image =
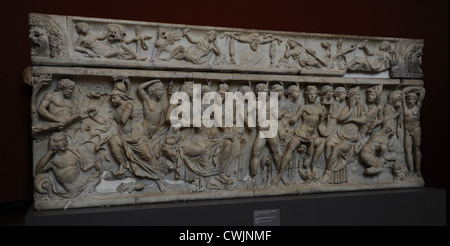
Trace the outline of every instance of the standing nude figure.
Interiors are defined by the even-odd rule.
[[[276,167],[278,168],[281,158],[280,152],[279,141],[278,136],[271,138],[263,138],[259,137],[259,131],[263,131],[268,129],[263,128],[257,123],[257,131],[258,129],[257,137],[253,145],[252,150],[252,157],[250,163],[250,173],[254,178],[257,173],[258,167],[260,163],[258,158],[262,151],[265,145],[267,144],[273,156]],[[264,83],[260,83],[255,86],[255,93],[257,96],[259,92],[264,92],[268,94],[268,85]],[[266,115],[269,115],[271,113],[270,110],[269,100],[267,100],[266,109]],[[256,110],[259,116],[258,112],[260,105],[258,105],[257,108],[253,108],[249,107],[247,112],[252,112],[252,110]]]
[[[164,87],[163,83],[159,80],[152,80],[144,83],[139,86],[137,90],[137,94],[143,105],[143,111],[144,119],[142,125],[148,136],[150,138],[155,134],[160,127],[163,122],[165,115],[164,108],[161,101],[164,91]]]
[[[295,115],[289,120],[289,124],[293,125],[302,117],[302,124],[294,131],[294,135],[289,142],[282,157],[280,167],[277,176],[273,179],[272,184],[277,185],[281,179],[284,172],[288,165],[288,164],[292,157],[293,152],[299,145],[304,144],[309,145],[307,155],[312,157],[312,161],[305,161],[304,166],[310,167],[313,174],[315,172],[314,165],[318,160],[324,149],[325,143],[325,138],[317,136],[316,132],[318,129],[320,124],[324,121],[325,113],[322,107],[315,104],[315,102],[318,96],[318,90],[316,86],[307,86],[306,91],[305,89],[306,104],[299,107]],[[319,131],[321,135],[323,134]]]
[[[421,177],[420,169],[421,163],[421,153],[420,149],[421,139],[420,114],[420,109],[422,105],[422,102],[425,96],[425,90],[423,87],[411,86],[403,89],[403,95],[402,100],[404,107],[403,115],[405,134],[405,138],[404,142],[406,162],[409,170],[409,176],[412,176],[413,172],[419,177]]]

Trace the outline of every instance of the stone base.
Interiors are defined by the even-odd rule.
[[[100,226],[105,225],[174,226],[254,226],[254,212],[264,210],[279,210],[279,224],[283,226],[303,226],[307,225],[328,226],[352,226],[363,225],[367,226],[418,225],[427,225],[442,226],[447,224],[446,217],[446,195],[445,190],[429,188],[413,188],[409,189],[345,192],[333,193],[266,197],[242,198],[235,199],[200,201],[179,202],[155,204],[116,206],[96,208],[86,208],[66,210],[36,211],[31,207],[25,218],[25,224],[29,226],[81,225],[91,225]]]

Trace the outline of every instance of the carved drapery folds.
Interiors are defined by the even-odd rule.
[[[425,94],[423,81],[410,79],[423,77],[420,67],[423,42],[418,40],[277,32],[176,25],[31,14],[29,18],[33,68],[29,81],[33,88],[32,95],[33,172],[35,188],[35,208],[48,209],[232,197],[289,194],[346,190],[412,187],[421,187],[424,183],[420,172],[421,160],[420,145],[421,139],[420,110]],[[216,114],[227,110],[225,94],[238,93],[277,92],[276,134],[268,138],[261,138],[264,127],[250,125],[246,117],[242,126],[236,126],[237,116],[232,121],[233,127],[217,126],[210,127],[202,120],[197,127],[192,119],[189,126],[175,125],[170,121],[170,114],[182,104],[189,109],[189,117],[212,111],[207,120],[226,122]],[[264,110],[245,101],[232,104],[233,113],[239,108],[258,114]],[[186,98],[172,99],[182,92],[187,92]],[[221,97],[204,99],[216,91]],[[200,94],[194,94],[195,88],[199,88]]]

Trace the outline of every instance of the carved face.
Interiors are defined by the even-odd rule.
[[[418,99],[417,100],[417,95],[411,94],[413,95],[408,95],[406,99],[407,107],[409,108],[413,108],[411,107],[415,106],[416,103]]]
[[[349,97],[350,101],[352,101],[356,103],[358,103],[360,99],[360,92],[354,92],[352,96],[351,94]]]
[[[324,100],[328,101],[332,99],[333,97],[333,91],[329,91],[325,92],[322,96],[322,100]]]
[[[71,86],[63,88],[63,90],[62,91],[65,98],[71,98],[73,92],[73,88],[74,87]]]
[[[60,138],[55,140],[54,142],[54,146],[58,151],[63,152],[67,150],[68,145],[67,138],[63,137],[65,138]]]
[[[152,93],[156,100],[157,100],[161,99],[164,93],[163,84],[161,83],[157,83],[150,89],[152,92]]]
[[[400,107],[402,106],[401,103],[402,105],[401,98],[401,94],[397,93],[398,94],[393,94],[389,95],[388,102],[388,104],[392,106],[398,108],[396,107]]]
[[[113,25],[112,25],[108,27],[108,42],[110,43],[119,42],[123,42],[125,39],[126,33],[120,27]]]
[[[377,94],[373,91],[368,91],[367,94],[367,98],[366,98],[368,103],[372,103],[375,102],[376,98],[377,98]]]
[[[294,40],[289,39],[287,42],[287,43],[291,49],[293,49],[297,46]]]
[[[122,104],[122,100],[118,95],[114,95],[111,97],[111,101],[114,106],[118,106]]]
[[[250,48],[254,51],[256,51],[258,49],[259,41],[259,35],[253,35],[249,37],[250,42],[249,45],[250,43]]]
[[[206,36],[208,41],[211,42],[215,41],[216,40],[216,36],[217,36],[215,32],[208,32]]]
[[[186,83],[184,86],[184,91],[188,94],[190,98],[193,98],[193,83]]]
[[[31,55],[34,56],[49,56],[50,54],[49,39],[48,34],[46,30],[38,27],[31,27],[29,36],[31,43]]]
[[[298,100],[298,99],[300,95],[300,90],[297,86],[293,86],[295,87],[290,88],[289,93],[290,93],[290,97],[295,101]]]
[[[309,103],[314,103],[316,101],[317,97],[317,91],[315,90],[309,90],[309,91],[304,94],[306,94],[306,98]]]
[[[344,101],[347,95],[345,91],[335,90],[334,93],[335,99],[340,102]]]

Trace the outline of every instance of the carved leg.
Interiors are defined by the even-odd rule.
[[[325,138],[316,138],[314,142],[315,149],[312,160],[311,167],[311,171],[314,172],[314,167],[324,150],[325,146],[326,140]]]
[[[115,159],[119,162],[119,166],[118,170],[112,172],[114,176],[119,176],[124,174],[127,166],[125,156],[123,153],[123,149],[124,147],[122,141],[119,136],[115,135],[108,140],[108,144],[111,150],[111,153]]]
[[[421,130],[420,128],[416,128],[413,135],[413,139],[414,157],[414,172],[416,173],[418,177],[421,177],[420,169],[421,167],[421,157],[422,157],[420,148],[421,146]]]
[[[259,162],[259,155],[263,149],[263,148],[265,145],[267,139],[257,137],[253,145],[252,152],[252,158],[250,162],[250,172],[253,178],[257,173]]]
[[[174,58],[178,60],[184,59],[185,55],[184,57],[185,51],[185,47],[180,45],[181,46],[177,46],[170,54],[169,57],[164,59],[162,58],[160,58],[160,60],[164,60],[169,62]]]
[[[408,169],[408,176],[412,176],[413,170],[413,149],[412,151],[413,146],[412,142],[412,138],[407,130],[405,130],[405,139],[404,144],[405,158]]]
[[[288,165],[292,157],[293,151],[301,144],[300,140],[296,137],[294,136],[290,141],[282,157],[280,165],[280,169],[278,172],[277,176],[273,179],[272,184],[273,185],[278,185],[282,177],[283,172],[284,172]]]

